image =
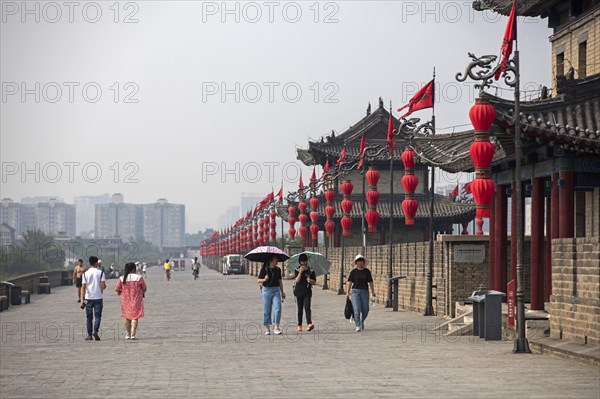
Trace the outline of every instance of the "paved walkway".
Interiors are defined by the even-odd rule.
[[[109,280],[105,301],[100,342],[85,342],[85,315],[76,302],[75,289],[70,287],[53,288],[52,295],[33,295],[32,303],[0,313],[0,398],[79,398],[106,397],[110,398],[251,397],[261,398],[382,397],[472,398],[493,397],[600,398],[599,370],[576,362],[536,354],[516,355],[511,353],[512,342],[487,342],[469,337],[446,339],[430,330],[442,320],[407,312],[394,313],[377,305],[369,315],[364,332],[357,333],[343,317],[343,297],[317,289],[313,299],[313,314],[318,329],[297,335],[295,331],[295,303],[289,296],[283,305],[284,336],[266,336],[260,331],[261,309],[259,290],[253,277],[245,276],[222,276],[203,267],[199,281],[194,281],[190,272],[174,272],[172,281],[166,283],[159,268],[149,268],[146,316],[140,321],[139,341],[125,341],[117,295],[113,291],[115,280]],[[291,284],[288,280],[285,292],[291,296]]]

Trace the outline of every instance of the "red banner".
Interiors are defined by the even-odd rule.
[[[516,291],[516,287],[515,280],[511,280],[507,285],[507,290],[508,296],[507,295],[508,314],[508,327],[515,327],[515,309]]]

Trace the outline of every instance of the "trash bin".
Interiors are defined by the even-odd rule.
[[[11,292],[10,297],[10,304],[13,305],[21,305],[22,300],[21,296],[22,286],[13,285],[10,289]]]
[[[38,294],[50,294],[51,290],[49,282],[49,278],[46,276],[41,276],[39,277],[38,290]]]
[[[492,290],[481,290],[474,291],[469,299],[473,302],[473,335],[488,340],[500,340],[502,336],[502,298],[506,294],[501,292]]]

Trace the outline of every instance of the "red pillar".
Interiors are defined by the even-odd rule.
[[[506,186],[502,185],[497,188],[495,195],[495,222],[494,226],[495,230],[495,251],[494,255],[495,261],[497,290],[504,292],[506,292],[507,284],[507,205]]]
[[[544,310],[543,291],[543,263],[544,247],[543,242],[544,210],[544,191],[543,178],[533,178],[532,181],[533,186],[532,190],[531,199],[532,210],[531,215],[531,240],[530,283],[530,298],[532,310]]]
[[[496,192],[490,206],[491,217],[489,219],[489,259],[488,282],[488,288],[494,290],[498,290],[498,280],[496,280],[497,275],[496,270],[497,266],[495,261],[496,259],[496,250],[495,252],[496,244],[496,233],[495,228],[497,216],[495,212],[497,208],[497,197],[498,189]]]
[[[570,171],[561,171],[559,174],[562,183],[559,189],[559,238],[574,238],[574,172]]]

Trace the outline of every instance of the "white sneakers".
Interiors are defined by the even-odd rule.
[[[277,326],[274,330],[274,334],[277,335],[281,335],[282,333],[282,332]]]
[[[125,335],[125,340],[127,340],[131,339],[130,335]]]
[[[271,334],[270,329],[268,329],[265,331],[265,335],[270,335]]]

